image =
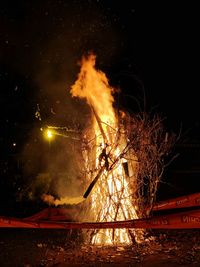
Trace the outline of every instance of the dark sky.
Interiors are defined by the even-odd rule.
[[[68,1],[63,0],[27,1],[6,1],[0,2],[0,106],[1,110],[0,115],[1,125],[0,140],[4,153],[11,153],[16,149],[20,150],[28,139],[35,125],[39,128],[34,114],[38,103],[45,123],[51,122],[61,124],[67,123],[73,115],[77,115],[79,111],[74,111],[74,105],[70,103],[68,93],[70,86],[75,80],[78,70],[77,62],[83,54],[93,50],[97,57],[97,66],[106,72],[111,82],[116,86],[121,88],[121,103],[129,109],[135,109],[136,104],[129,96],[141,97],[144,88],[148,110],[152,109],[161,113],[167,120],[168,128],[177,131],[183,124],[183,132],[188,132],[189,140],[193,138],[199,138],[199,99],[198,95],[199,85],[199,16],[197,6],[190,4],[169,4],[145,4],[141,6],[136,6],[133,1],[80,0]],[[19,144],[18,148],[13,147],[13,143]]]
[[[50,144],[44,141],[40,128],[48,125],[78,127],[83,127],[88,113],[87,107],[80,101],[71,99],[69,91],[77,76],[79,69],[77,63],[86,52],[93,51],[97,56],[97,67],[105,72],[110,80],[110,84],[122,90],[117,99],[117,105],[133,111],[138,111],[138,107],[134,97],[138,99],[142,108],[142,100],[144,92],[146,97],[146,110],[160,113],[165,119],[167,130],[178,133],[182,124],[182,139],[186,142],[200,142],[199,98],[198,94],[199,88],[199,9],[197,5],[182,1],[176,4],[172,1],[157,1],[137,6],[134,1],[126,0],[122,1],[96,0],[50,0],[20,1],[2,0],[0,4],[0,204],[0,210],[6,214],[11,210],[15,210],[15,203],[19,196],[33,192],[43,180],[42,173],[49,177],[50,186],[45,180],[45,186],[54,189],[58,171],[63,173],[68,182],[76,182],[80,181],[77,170],[78,159],[76,154],[72,154],[70,148],[72,142],[60,138]],[[180,194],[186,193],[188,188],[187,178],[180,176],[179,181],[176,173],[176,178]],[[40,122],[35,116],[35,112],[39,106],[42,119]],[[199,166],[198,157],[193,155],[190,160]],[[193,192],[198,189],[197,180],[195,175]],[[79,188],[77,184],[64,189]],[[185,185],[181,187],[180,182],[185,181]],[[181,163],[181,167],[189,168]]]

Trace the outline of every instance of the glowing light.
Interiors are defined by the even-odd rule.
[[[51,140],[53,139],[55,135],[53,131],[49,129],[47,129],[44,133],[45,138],[50,141]]]

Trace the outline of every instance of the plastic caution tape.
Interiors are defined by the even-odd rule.
[[[80,209],[78,207],[68,208],[64,208],[60,207],[56,208],[52,207],[49,207],[31,216],[26,218],[27,220],[34,221],[42,220],[57,221],[69,221],[73,220],[73,215],[77,213]],[[158,211],[162,210],[180,208],[191,207],[200,206],[200,193],[196,193],[194,194],[180,197],[167,200],[168,201],[162,201],[155,204],[153,208],[154,211]]]
[[[154,211],[156,211],[170,209],[182,208],[191,207],[200,206],[200,193],[196,193],[194,194],[188,195],[176,198],[171,199],[166,201],[162,201],[155,204],[153,208]]]
[[[160,215],[145,219],[140,219],[124,221],[110,222],[72,222],[36,220],[20,219],[4,217],[0,217],[0,227],[7,228],[39,228],[48,229],[46,228],[53,229],[105,229],[112,228],[110,229],[121,228],[129,228],[164,229],[183,229],[200,228],[200,209],[195,211],[190,211],[173,214],[162,216]]]

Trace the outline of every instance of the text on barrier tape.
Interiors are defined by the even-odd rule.
[[[113,228],[111,229],[118,228],[135,228],[158,229],[183,229],[200,228],[200,209],[195,211],[190,211],[173,214],[162,216],[155,216],[150,218],[144,219],[140,219],[124,221],[110,222],[73,222],[36,220],[19,219],[6,217],[0,217],[0,227],[7,228],[40,228],[47,229],[45,228],[54,229],[103,229]]]

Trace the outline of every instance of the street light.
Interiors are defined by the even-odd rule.
[[[70,130],[66,130],[66,127],[59,127],[47,126],[47,128],[46,129],[40,128],[40,130],[44,132],[44,136],[46,140],[47,139],[50,143],[51,140],[55,138],[55,136],[58,136],[66,138],[73,140],[80,141],[80,138],[76,136],[73,136],[72,133],[77,135],[78,132]],[[63,130],[63,129],[69,134],[64,134],[58,131],[59,130]]]
[[[51,140],[53,137],[54,136],[52,131],[48,129],[47,129],[45,133],[47,139]]]
[[[56,132],[52,130],[47,127],[46,129],[42,128],[39,129],[43,132],[43,134],[44,138],[49,141],[49,142],[53,140],[56,134]]]

